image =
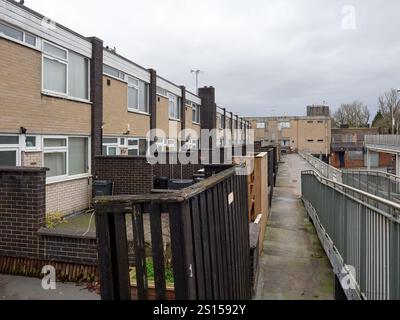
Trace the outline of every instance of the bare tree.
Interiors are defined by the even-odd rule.
[[[352,103],[342,104],[340,108],[335,112],[333,116],[337,126],[347,125],[350,127],[364,127],[368,126],[369,121],[370,117],[370,113],[368,107],[361,102],[355,101]]]
[[[375,125],[389,130],[389,132],[394,133],[394,128],[396,131],[397,124],[400,123],[400,97],[398,92],[394,88],[388,92],[384,93],[384,95],[380,96],[378,100],[378,106],[381,116],[379,120]],[[391,120],[394,119],[394,121]]]

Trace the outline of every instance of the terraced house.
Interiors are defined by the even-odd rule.
[[[157,75],[155,70],[142,67],[103,45],[103,41],[95,37],[86,37],[50,20],[19,3],[11,0],[0,0],[0,166],[48,167],[46,178],[46,212],[68,214],[84,210],[89,207],[92,196],[92,184],[96,155],[121,156],[143,156],[149,153],[150,130],[157,130],[153,139],[160,151],[175,151],[199,148],[200,130],[204,128],[215,128],[218,124],[232,128],[249,128],[247,122],[237,116],[230,115],[232,122],[226,126],[224,119],[229,117],[225,109],[222,120],[217,120],[215,98],[205,106],[213,105],[214,111],[210,113],[204,106],[205,95],[191,93],[185,88]],[[246,132],[235,138],[237,144],[246,141]]]

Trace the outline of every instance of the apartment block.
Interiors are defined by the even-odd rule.
[[[330,153],[331,133],[331,118],[328,116],[299,116],[297,117],[268,117],[246,118],[251,124],[251,126],[254,130],[254,137],[255,141],[260,141],[265,144],[277,144],[281,146],[282,150],[287,151],[308,151],[315,155],[328,157]],[[308,108],[308,112],[312,112],[312,110]]]
[[[86,37],[46,18],[18,2],[10,0],[0,0],[0,119],[0,166],[43,167],[48,168],[46,175],[46,209],[47,213],[60,212],[66,215],[87,209],[90,205],[96,156],[143,156],[149,154],[149,147],[154,143],[159,151],[176,151],[200,148],[201,129],[229,128],[239,130],[227,139],[225,132],[217,144],[222,146],[227,141],[243,144],[248,141],[250,125],[243,119],[217,106],[215,102],[215,89],[211,87],[200,89],[198,94],[188,91],[185,86],[179,85],[158,75],[156,70],[143,67],[103,45],[103,41],[95,37]]]

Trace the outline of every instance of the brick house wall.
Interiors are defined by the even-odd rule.
[[[92,190],[91,178],[84,178],[69,181],[65,181],[58,183],[53,183],[46,185],[46,214],[57,212],[60,212],[64,215],[83,211],[89,208],[91,200]]]
[[[139,194],[150,193],[153,188],[153,168],[147,161],[146,157],[142,156],[97,156],[95,159],[95,171],[94,175],[96,180],[108,180],[114,182],[114,195]]]

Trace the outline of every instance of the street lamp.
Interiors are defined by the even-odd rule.
[[[198,95],[199,83],[199,74],[203,73],[204,72],[198,69],[192,69],[191,71],[192,75],[194,73],[196,77],[196,92]]]

